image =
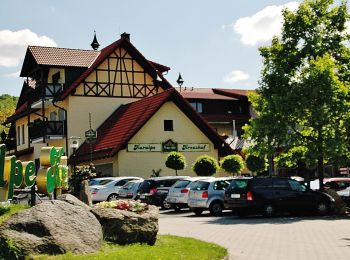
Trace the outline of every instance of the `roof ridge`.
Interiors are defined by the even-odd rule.
[[[95,52],[97,53],[102,51],[94,50],[82,49],[76,48],[72,48],[60,47],[44,46],[32,45],[28,45],[28,48],[34,47],[51,49],[55,49],[70,50],[76,50],[90,52]]]

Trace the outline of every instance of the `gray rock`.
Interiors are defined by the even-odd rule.
[[[123,210],[120,210],[112,208],[106,208],[94,207],[91,212],[96,216],[102,226],[103,231],[105,239],[115,243],[123,245],[127,244],[136,243],[146,243],[153,246],[156,241],[156,238],[158,230],[158,217],[159,211],[157,207],[149,205],[149,209],[143,213],[140,214]]]
[[[21,255],[36,254],[34,253],[45,254],[59,254],[67,252],[71,252],[81,254],[94,252],[100,249],[102,241],[102,228],[95,216],[83,207],[79,206],[75,206],[63,201],[56,200],[42,203],[28,209],[19,212],[13,215],[7,220],[0,224],[0,246],[2,255],[9,256],[11,252],[6,252],[7,245],[9,241],[15,244]]]
[[[61,200],[66,202],[75,206],[80,206],[88,210],[91,210],[91,207],[90,207],[86,204],[74,196],[70,194],[64,194],[57,196],[57,200]]]

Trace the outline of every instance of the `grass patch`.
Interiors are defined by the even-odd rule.
[[[224,248],[215,244],[204,242],[196,239],[180,237],[169,235],[158,235],[158,237],[155,245],[151,246],[143,244],[135,244],[123,246],[106,243],[105,242],[100,252],[83,255],[76,255],[69,253],[62,255],[53,256],[41,255],[32,256],[32,259],[41,260],[47,259],[58,260],[83,259],[105,260],[112,259],[128,259],[132,260],[136,259],[140,260],[145,259],[145,260],[154,259],[160,260],[165,259],[172,259],[176,260],[181,259],[195,259],[208,260],[223,259],[227,254],[227,250]]]
[[[29,206],[20,204],[11,204],[8,206],[0,206],[0,223],[1,223],[12,215],[19,211],[23,210],[24,209],[29,208]]]

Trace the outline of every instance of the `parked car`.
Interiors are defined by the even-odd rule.
[[[350,187],[350,178],[338,177],[340,178],[330,178],[324,179],[324,184],[325,188],[334,189],[332,190],[338,191],[346,189],[348,187]]]
[[[112,181],[116,178],[114,177],[103,177],[99,178],[96,178],[89,180],[89,186],[104,185],[105,185],[111,181]]]
[[[168,209],[171,207],[165,200],[166,197],[170,188],[176,181],[184,179],[190,176],[167,176],[165,177],[156,177],[147,179],[143,181],[139,188],[138,193],[136,198],[146,203],[154,205],[159,206],[164,209]]]
[[[137,195],[137,191],[140,185],[143,181],[144,180],[132,180],[122,186],[120,190],[118,192],[118,197],[121,198],[131,199],[135,199]]]
[[[350,187],[347,187],[347,188],[343,190],[337,191],[337,193],[347,205],[347,207],[350,207]]]
[[[268,217],[273,216],[276,212],[292,213],[296,212],[326,214],[334,207],[334,199],[327,194],[319,191],[308,190],[306,187],[297,181],[292,179],[279,177],[257,177],[255,178],[243,178],[232,181],[225,193],[225,206],[233,210],[234,213],[241,216],[249,214],[262,214]]]
[[[324,184],[324,188],[327,189],[332,189],[336,191],[342,190],[350,186],[350,178],[342,177],[337,177],[333,178],[324,178],[323,182]],[[319,188],[319,179],[318,179],[311,181],[310,184],[311,189],[316,190],[320,189]]]
[[[91,194],[92,200],[93,202],[108,201],[116,200],[118,197],[118,192],[121,187],[128,182],[132,180],[143,180],[142,178],[136,177],[103,177],[105,178],[100,178],[104,180],[104,182],[100,181],[102,180],[93,179],[92,182],[90,180],[90,183],[94,184],[95,181],[101,183],[98,185],[94,185],[89,186],[89,187]]]
[[[224,207],[224,194],[225,190],[230,184],[233,178],[214,178],[208,179],[194,181],[190,186],[189,196],[188,201],[188,205],[190,208],[196,215],[200,215],[204,210],[209,210],[212,215],[217,216],[221,214]]]
[[[190,186],[195,180],[209,179],[214,177],[190,177],[182,180],[179,180],[170,188],[166,198],[166,202],[173,208],[178,211],[182,208],[184,208],[188,207],[188,200],[189,196]]]

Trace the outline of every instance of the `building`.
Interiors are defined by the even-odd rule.
[[[243,133],[242,127],[249,122],[251,116],[250,111],[251,111],[250,104],[248,100],[248,90],[230,89],[202,88],[181,88],[179,90],[182,96],[187,99],[197,112],[216,130],[218,134],[224,138],[233,137],[241,137]]]
[[[189,167],[182,174],[193,175],[190,166],[199,155],[208,154],[217,158],[234,152],[230,147],[171,85],[162,74],[169,70],[169,67],[147,60],[130,41],[130,34],[122,33],[121,38],[99,51],[96,36],[92,44],[93,50],[87,50],[32,46],[28,46],[20,76],[26,77],[15,113],[4,123],[10,125],[12,130],[8,139],[16,139],[16,146],[7,148],[10,154],[15,154],[21,160],[39,160],[41,147],[46,146],[63,147],[70,160],[81,164],[89,164],[91,160],[96,166],[97,170],[106,175],[126,175],[149,176],[153,170],[162,169],[162,175],[169,175],[174,173],[165,167],[164,162],[167,153],[175,149],[184,153],[187,158]],[[69,146],[69,138],[73,136],[81,137],[82,146],[75,151]],[[87,131],[97,129],[97,140],[94,144],[84,142]]]

